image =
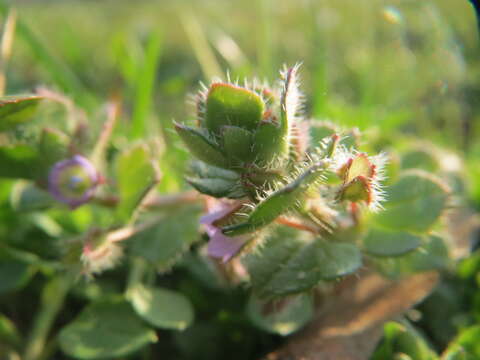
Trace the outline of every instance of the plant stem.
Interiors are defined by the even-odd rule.
[[[130,291],[134,289],[135,286],[142,283],[142,280],[147,270],[147,263],[143,259],[139,258],[132,258],[130,265],[130,270],[127,284],[126,295],[128,299]]]
[[[147,199],[141,206],[150,210],[154,210],[169,209],[169,208],[181,205],[188,205],[190,204],[201,203],[205,198],[198,193],[194,191],[187,191],[181,193],[151,197]]]
[[[55,319],[62,307],[63,303],[72,283],[72,274],[68,273],[67,274],[58,276],[49,281],[45,286],[42,293],[41,303],[41,307],[36,317],[27,342],[24,353],[23,360],[36,360],[40,359],[48,336]]]

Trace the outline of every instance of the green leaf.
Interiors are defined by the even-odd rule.
[[[131,138],[138,138],[146,135],[147,125],[155,92],[156,77],[162,46],[162,40],[159,32],[154,32],[149,34],[142,59],[143,63],[138,66],[135,93],[135,100],[134,109],[132,117],[132,121]]]
[[[240,127],[234,126],[223,126],[221,129],[224,148],[229,157],[234,159],[243,161],[248,162],[253,160],[254,154],[252,151],[252,144],[253,136],[252,132],[246,130]]]
[[[399,324],[395,324],[400,327],[398,331],[393,340],[394,353],[404,353],[408,355],[413,359],[424,360],[434,360],[437,358],[433,352],[429,347],[424,339],[417,331],[413,331],[413,328],[408,329]]]
[[[164,329],[183,330],[187,328],[193,322],[194,316],[193,308],[189,300],[180,293],[166,289],[160,288],[147,287],[139,284],[128,292],[128,297],[134,309],[138,315],[153,326]]]
[[[215,166],[224,167],[228,167],[228,162],[227,160],[217,145],[207,136],[199,130],[176,123],[175,124],[175,129],[184,143],[195,157],[204,162]]]
[[[432,149],[427,148],[425,149],[418,149],[410,151],[402,155],[401,160],[401,165],[402,169],[407,169],[416,168],[425,170],[433,172],[438,171],[440,166],[439,162]]]
[[[40,172],[37,174],[37,178],[47,177],[51,167],[57,162],[68,157],[68,148],[70,141],[67,135],[55,129],[43,128],[38,146],[39,160],[39,168]]]
[[[254,147],[253,152],[255,157],[255,161],[258,165],[263,166],[267,165],[272,162],[273,159],[277,160],[285,158],[288,154],[289,147],[288,144],[287,139],[282,128],[277,124],[270,122],[262,122],[255,133],[253,143]]]
[[[304,234],[294,230],[282,228],[270,236],[258,252],[245,256],[243,261],[247,268],[251,278],[254,293],[260,298],[271,298],[305,291],[314,287],[322,280],[331,280],[354,272],[362,265],[361,254],[358,248],[353,244],[327,241],[322,239],[313,239]]]
[[[364,251],[376,256],[398,256],[409,252],[419,247],[422,243],[421,237],[410,233],[399,231],[393,231],[376,229],[370,230],[367,236],[363,240]]]
[[[191,170],[197,176],[193,177],[186,177],[186,179],[195,189],[204,194],[220,198],[222,197],[237,198],[245,196],[245,193],[240,183],[240,176],[235,172],[212,166],[200,161],[196,161],[192,163]]]
[[[216,260],[212,259],[211,257],[205,256],[199,252],[187,252],[179,264],[185,270],[202,286],[208,289],[221,290],[229,286],[225,283],[229,281],[219,273],[216,267]]]
[[[395,184],[387,189],[387,202],[384,204],[385,210],[381,212],[375,217],[374,221],[383,226],[393,230],[401,230],[421,233],[428,232],[435,224],[444,212],[448,204],[449,196],[449,190],[445,184],[439,179],[428,173],[418,170],[411,170],[404,173]]]
[[[54,200],[49,193],[41,189],[34,185],[30,182],[24,181],[17,181],[12,190],[10,201],[13,209],[18,212],[28,212],[33,211],[44,210],[48,208],[56,202]]]
[[[31,120],[39,103],[43,98],[39,96],[31,95],[20,95],[16,96],[8,96],[0,98],[0,131],[10,130],[21,124],[23,124]]]
[[[12,178],[21,178],[33,180],[42,180],[47,177],[51,167],[56,162],[66,157],[67,153],[69,140],[67,136],[59,131],[52,129],[43,129],[38,144],[35,145],[19,144],[7,146],[0,146],[0,176]]]
[[[236,181],[240,178],[239,174],[233,171],[213,166],[201,161],[193,161],[191,165],[191,170],[197,177],[202,178],[217,178]]]
[[[35,179],[38,174],[39,154],[37,149],[31,145],[19,144],[21,145],[5,146],[0,146],[0,177],[31,179]]]
[[[27,284],[36,272],[38,268],[29,262],[17,256],[5,248],[0,248],[0,280],[0,294],[2,294],[18,290]]]
[[[223,232],[229,236],[234,236],[254,231],[267,225],[273,221],[282,214],[297,207],[302,196],[321,179],[325,169],[322,162],[311,167],[307,170],[291,183],[276,191],[258,204],[249,215],[246,222],[229,226],[223,228]]]
[[[242,189],[238,186],[238,182],[229,180],[221,179],[214,179],[210,178],[204,179],[185,177],[186,181],[193,187],[198,191],[203,194],[208,195],[219,198],[227,197],[232,198],[239,198],[245,196],[245,194]]]
[[[197,208],[185,208],[185,209],[170,213],[156,225],[131,237],[129,242],[132,254],[144,258],[156,266],[159,271],[170,269],[175,262],[188,250],[193,243],[199,240],[198,228],[199,226],[199,212]]]
[[[275,300],[266,303],[252,296],[249,301],[247,307],[247,313],[251,321],[259,328],[269,332],[285,336],[290,334],[302,328],[306,323],[310,321],[314,314],[314,306],[312,296],[308,294],[299,294],[298,296],[294,296],[281,299],[277,301]],[[271,310],[266,309],[269,306]]]
[[[126,356],[150,343],[157,341],[156,333],[144,324],[133,311],[129,303],[120,298],[112,298],[91,303],[70,323],[62,329],[59,335],[59,344],[64,353],[77,359],[86,359],[118,358]]]
[[[456,359],[469,360],[478,359],[480,356],[480,343],[478,340],[480,337],[480,325],[474,325],[463,330],[457,338],[453,340],[453,341],[446,351],[444,355],[444,360],[458,360]]]
[[[138,144],[123,152],[118,157],[116,163],[116,171],[120,201],[117,208],[117,214],[120,219],[126,221],[130,218],[143,199],[154,186],[159,182],[160,178],[159,172],[151,158],[150,153],[145,145]]]
[[[3,314],[0,314],[0,344],[5,344],[17,347],[21,344],[21,336],[13,322]]]
[[[210,320],[202,322],[197,322],[182,332],[176,332],[173,334],[175,347],[180,351],[179,359],[196,359],[200,360],[219,359],[226,359],[230,358],[232,353],[231,347],[235,344],[231,338],[236,331],[231,331],[229,327],[224,326],[220,326],[224,321],[220,320],[215,322]],[[240,356],[239,359],[246,359],[247,357]],[[246,350],[241,352],[249,354]]]
[[[467,352],[463,346],[455,342],[453,342],[445,351],[442,356],[441,360],[475,360],[478,358],[477,357],[469,352]]]
[[[372,258],[373,263],[377,265],[377,269],[385,275],[393,278],[397,278],[403,275],[432,270],[436,270],[444,268],[449,265],[450,261],[449,256],[448,249],[443,239],[438,236],[431,235],[424,237],[422,246],[402,256],[398,257],[385,259],[379,258]]]
[[[312,143],[316,144],[327,138],[331,138],[333,134],[339,133],[339,130],[335,124],[329,122],[321,121],[316,121],[314,120],[309,123],[311,124],[310,129],[310,134],[312,141]]]
[[[229,84],[223,83],[215,83],[211,85],[206,102],[206,113],[205,124],[207,129],[215,134],[219,135],[223,126],[235,126],[243,128],[246,130],[255,130],[262,119],[264,108],[264,104],[260,96],[249,90]]]
[[[40,140],[38,146],[38,151],[42,159],[43,166],[47,168],[53,165],[58,161],[65,159],[68,155],[68,147],[70,144],[70,140],[68,136],[60,131],[56,129],[44,128],[40,136]]]
[[[397,322],[388,322],[384,327],[384,339],[382,343],[373,355],[371,360],[396,359],[404,359],[401,357],[397,357],[401,354],[405,354],[409,358],[417,360],[436,360],[437,358],[435,354],[421,335],[413,327],[406,324],[401,324]]]

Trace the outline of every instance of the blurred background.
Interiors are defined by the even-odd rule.
[[[21,21],[28,27],[28,34],[18,29],[10,68],[8,92],[12,93],[43,84],[54,86],[85,101],[91,96],[101,101],[113,93],[122,92],[127,103],[132,99],[125,91],[135,78],[147,51],[159,53],[152,65],[155,69],[154,113],[158,118],[185,117],[185,93],[196,89],[199,81],[222,75],[228,70],[234,78],[254,75],[274,81],[282,64],[303,63],[302,76],[308,100],[308,111],[315,117],[330,117],[343,124],[364,127],[375,125],[385,129],[401,127],[462,148],[468,148],[474,135],[475,104],[477,87],[478,38],[473,10],[468,1],[351,0],[301,1],[229,1],[211,0],[189,1],[65,1],[15,1]]]

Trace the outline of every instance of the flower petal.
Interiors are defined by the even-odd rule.
[[[243,247],[249,239],[249,237],[245,236],[229,237],[223,234],[220,229],[215,227],[211,226],[211,232],[208,232],[210,237],[210,240],[208,244],[208,254],[213,257],[217,258],[221,258],[224,263],[232,259]]]

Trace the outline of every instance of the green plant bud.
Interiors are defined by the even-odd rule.
[[[185,144],[194,156],[207,163],[215,166],[224,167],[228,167],[228,162],[219,147],[206,135],[199,130],[190,127],[175,123],[175,129]]]
[[[57,200],[68,205],[73,209],[87,202],[91,199],[100,180],[99,174],[91,162],[87,159],[80,155],[76,155],[71,158],[56,163],[50,171],[48,178],[48,189],[52,196]]]
[[[211,85],[210,89],[207,95],[206,104],[205,124],[207,129],[211,132],[217,135],[221,135],[222,126],[237,126],[252,131],[256,129],[263,116],[265,105],[260,96],[249,90],[226,83],[216,83]]]
[[[253,160],[254,154],[252,150],[252,142],[253,136],[252,132],[236,126],[222,126],[222,136],[224,148],[229,158],[234,158],[231,160],[239,160],[245,162],[249,162]]]
[[[339,194],[340,200],[345,200],[353,202],[364,202],[368,204],[371,202],[372,194],[371,184],[369,182],[364,176],[358,176],[350,182],[343,186]]]
[[[362,176],[368,179],[372,178],[375,174],[375,166],[373,165],[365,154],[360,154],[354,158],[349,159],[345,165],[341,167],[338,173],[339,177],[346,183],[353,181],[357,176]]]

